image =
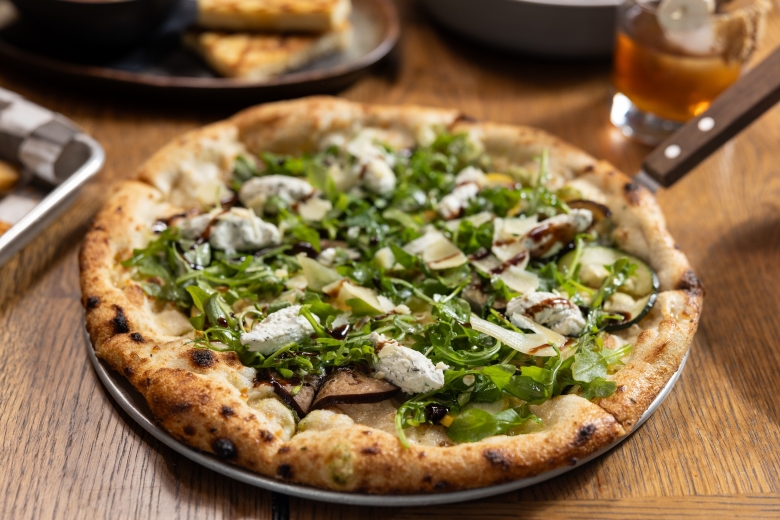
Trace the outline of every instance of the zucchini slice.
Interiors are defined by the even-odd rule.
[[[654,271],[644,262],[634,256],[612,248],[594,245],[583,249],[578,262],[580,283],[596,290],[608,275],[605,267],[614,264],[619,258],[628,258],[630,262],[637,265],[636,271],[618,291],[618,292],[605,302],[604,309],[609,312],[623,315],[626,320],[609,326],[606,330],[610,331],[622,329],[640,321],[650,311],[656,300],[659,287],[659,280]],[[577,266],[572,265],[575,261],[576,249],[562,256],[558,263],[558,269],[568,272]]]
[[[611,314],[624,316],[622,321],[613,323],[605,328],[606,331],[610,332],[630,327],[632,325],[641,321],[651,310],[657,298],[657,293],[654,292],[647,296],[635,300],[625,293],[617,292],[605,302],[603,309]]]
[[[655,273],[646,263],[631,255],[612,248],[601,246],[590,246],[584,248],[578,262],[580,266],[579,276],[581,283],[591,288],[597,289],[608,275],[605,267],[613,264],[620,258],[627,258],[633,263],[637,265],[637,270],[618,290],[627,294],[636,299],[647,296],[658,291],[659,282]],[[561,257],[558,263],[558,269],[568,272],[573,268],[572,264],[575,260],[576,250],[572,250]]]

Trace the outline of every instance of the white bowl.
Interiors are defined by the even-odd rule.
[[[521,53],[555,57],[592,57],[609,55],[613,50],[617,6],[621,0],[421,0],[433,17],[447,28],[489,45]]]

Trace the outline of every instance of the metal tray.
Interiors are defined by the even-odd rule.
[[[285,483],[218,460],[215,456],[194,449],[175,439],[155,423],[153,416],[141,394],[133,388],[127,379],[97,358],[88,335],[85,331],[86,345],[90,359],[98,376],[108,391],[122,408],[144,429],[161,442],[182,455],[212,470],[235,479],[270,491],[307,499],[350,505],[395,507],[424,506],[454,503],[484,498],[528,487],[563,474],[596,458],[613,448],[629,436],[623,437],[572,465],[559,468],[532,477],[494,486],[455,492],[419,495],[374,495],[328,491],[301,485]],[[640,427],[656,410],[668,395],[677,381],[688,358],[687,352],[679,368],[639,420],[633,431]]]
[[[73,139],[86,145],[90,152],[85,162],[72,174],[57,187],[49,189],[34,182],[20,186],[4,197],[16,197],[21,201],[22,212],[26,211],[24,205],[29,204],[32,208],[16,221],[9,230],[0,236],[0,266],[7,262],[12,256],[26,245],[67,208],[75,199],[76,192],[92,177],[101,169],[105,160],[105,154],[101,146],[92,137],[79,132]],[[0,202],[5,198],[0,195]]]

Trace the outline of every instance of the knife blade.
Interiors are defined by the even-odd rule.
[[[655,192],[661,187],[667,188],[671,186],[738,133],[757,119],[780,100],[780,46],[714,100],[707,110],[689,121],[645,157],[641,170],[633,177],[636,182]]]

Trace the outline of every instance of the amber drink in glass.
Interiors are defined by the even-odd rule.
[[[611,112],[611,120],[626,135],[648,144],[657,144],[691,118],[704,112],[715,98],[737,80],[744,64],[753,52],[761,35],[768,6],[763,0],[733,0],[717,3],[712,0],[667,0],[663,3],[658,1],[626,0],[619,8],[613,75],[613,83],[616,91]],[[698,14],[690,12],[699,8]]]

